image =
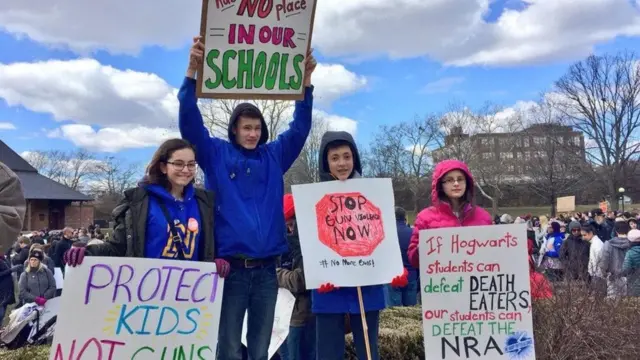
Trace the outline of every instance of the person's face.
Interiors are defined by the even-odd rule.
[[[571,230],[571,235],[577,237],[581,236],[581,230],[579,228],[575,228]]]
[[[633,229],[637,229],[637,222],[633,221],[631,222],[629,222],[630,228]]]
[[[65,230],[63,233],[63,235],[64,237],[69,239],[70,238],[73,236],[73,231],[71,230]]]
[[[40,262],[37,258],[33,257],[32,256],[29,260],[29,263],[30,267],[35,268],[39,267]]]
[[[586,232],[581,230],[581,234],[582,238],[583,239],[589,242],[592,240],[594,234]]]
[[[183,187],[189,184],[195,177],[196,167],[195,154],[193,150],[189,148],[174,151],[166,163],[161,165],[161,171],[167,175],[168,180],[171,184],[173,186]]]
[[[252,118],[242,116],[239,117],[235,128],[232,130],[235,136],[237,143],[245,149],[252,150],[256,148],[261,137],[262,125],[260,119]]]
[[[350,146],[346,145],[342,145],[337,147],[329,149],[327,153],[327,157],[329,168],[330,173],[339,180],[344,180],[348,179],[351,174],[353,170],[354,165],[353,156]]]
[[[444,175],[442,179],[443,190],[446,196],[451,199],[459,199],[463,197],[466,190],[466,178],[463,172],[459,170],[453,170]]]

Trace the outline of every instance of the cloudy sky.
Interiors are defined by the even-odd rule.
[[[640,21],[639,0],[319,0],[312,43],[320,63],[313,80],[316,87],[317,107],[332,126],[354,132],[361,143],[368,143],[378,126],[410,119],[415,115],[444,110],[451,101],[462,101],[471,106],[478,106],[488,101],[508,106],[537,99],[566,69],[569,64],[590,54],[639,49]],[[155,146],[166,137],[174,135],[177,116],[176,91],[184,76],[190,40],[199,30],[200,1],[157,0],[153,2],[138,0],[112,0],[105,2],[74,0],[53,0],[42,2],[18,0],[2,0],[0,4],[0,138],[19,152],[34,150],[83,148],[132,160],[148,159]]]

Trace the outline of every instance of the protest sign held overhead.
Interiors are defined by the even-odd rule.
[[[144,360],[161,359],[188,359],[215,360],[224,279],[219,278],[214,263],[132,258],[87,257],[81,265],[66,274],[64,291],[61,300],[54,337],[49,360],[83,359],[104,360],[129,359]]]
[[[495,359],[535,359],[531,305],[526,229],[524,224],[509,225],[447,228],[420,231],[420,267],[425,349],[427,359],[463,359],[472,358]]]
[[[316,4],[316,0],[203,0],[201,26],[201,34],[205,47],[204,60],[197,79],[198,97],[242,99],[272,99],[295,100],[302,99],[304,94],[305,57],[310,46]]]
[[[315,289],[326,283],[331,283],[337,286],[364,286],[390,283],[392,279],[403,271],[394,213],[394,196],[390,179],[352,179],[347,181],[334,181],[300,185],[294,185],[292,189],[296,210],[296,216],[303,258],[306,284],[308,289]]]

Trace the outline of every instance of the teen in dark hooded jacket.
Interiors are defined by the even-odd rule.
[[[357,289],[353,287],[346,287],[336,288],[329,283],[312,292],[312,310],[316,317],[317,360],[336,360],[344,358],[345,346],[345,315],[349,316],[355,342],[358,359],[367,359]],[[352,136],[346,132],[327,131],[322,138],[319,154],[319,171],[320,181],[346,180],[360,177],[362,170],[361,162],[358,150]],[[383,285],[361,287],[371,353],[373,360],[378,360],[378,343],[379,311],[385,308],[385,298]]]
[[[179,92],[179,126],[182,137],[195,144],[197,160],[205,174],[206,188],[214,191],[217,195],[216,202],[215,242],[218,255],[228,260],[231,266],[231,276],[225,281],[221,315],[218,348],[218,358],[226,360],[240,360],[242,356],[241,336],[244,316],[248,312],[247,333],[247,348],[249,359],[266,360],[272,332],[277,294],[276,263],[280,255],[287,252],[286,232],[283,211],[284,175],[299,155],[309,134],[312,123],[313,93],[311,78],[316,62],[310,52],[306,54],[304,79],[298,79],[304,94],[304,99],[295,103],[295,109],[290,127],[269,144],[268,126],[260,110],[251,103],[240,103],[233,111],[229,120],[228,141],[209,135],[197,104],[195,75],[198,68],[204,61],[204,47],[200,37],[196,37],[191,49],[187,73]],[[204,84],[213,79],[201,79]]]
[[[181,139],[171,139],[164,142],[155,153],[147,168],[145,179],[137,187],[125,191],[124,198],[112,213],[115,223],[114,230],[110,238],[101,244],[89,245],[85,247],[73,247],[65,253],[64,260],[67,265],[74,266],[81,264],[85,255],[98,256],[133,257],[159,259],[174,259],[215,262],[220,276],[225,277],[229,270],[229,265],[224,259],[215,259],[213,235],[213,216],[214,196],[211,192],[195,188],[193,184],[196,170],[195,154],[192,145]],[[170,227],[171,222],[177,236],[175,240]]]

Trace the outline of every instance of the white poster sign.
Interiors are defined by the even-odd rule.
[[[295,298],[289,290],[281,288],[279,288],[276,303],[274,321],[271,340],[268,351],[269,360],[271,359],[287,338],[289,332],[290,322],[295,303]],[[242,343],[247,347],[247,314],[245,313],[242,332]]]
[[[326,283],[347,287],[377,285],[390,283],[393,278],[402,274],[403,268],[396,227],[393,189],[391,179],[352,179],[345,181],[331,181],[312,184],[294,185],[292,189],[296,211],[296,217],[302,252],[306,285],[308,289],[315,289]]]
[[[285,99],[289,100],[302,99],[304,95],[305,58],[311,41],[316,0],[291,0],[287,1],[257,0],[203,0],[201,27],[201,32],[205,46],[204,62],[198,77],[198,97],[231,98],[251,99],[258,98]]]
[[[56,288],[59,289],[63,289],[64,280],[64,276],[62,271],[61,268],[57,267],[55,268],[54,269],[54,277],[56,284]]]
[[[495,359],[535,359],[531,305],[526,229],[525,224],[446,228],[420,231],[420,263],[424,335],[426,359],[466,359],[470,358]]]
[[[49,360],[94,359],[112,360],[121,359],[154,360],[162,358],[215,360],[221,304],[223,293],[223,279],[219,278],[214,263],[151,259],[103,257],[86,257],[82,265],[67,273],[65,287],[61,297],[55,333]]]

